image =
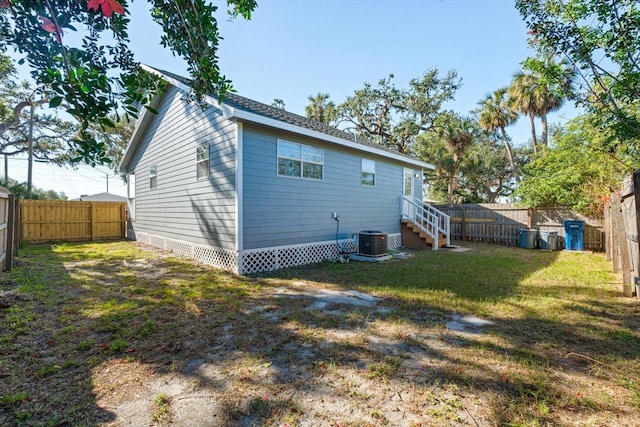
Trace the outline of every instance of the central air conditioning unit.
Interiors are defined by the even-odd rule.
[[[387,234],[381,231],[375,230],[363,230],[358,235],[358,255],[369,256],[382,256],[386,254],[388,250],[387,238]]]

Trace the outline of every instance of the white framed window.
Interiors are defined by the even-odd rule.
[[[413,181],[413,171],[410,169],[406,169],[405,167],[403,175],[404,176],[403,181],[403,195],[408,197],[412,197]]]
[[[298,177],[310,179],[323,180],[324,150],[310,146],[279,139],[277,143],[277,152],[278,176]]]
[[[362,158],[361,161],[361,184],[368,186],[375,186],[375,178],[376,170],[375,165],[376,167],[375,161],[373,160]]]
[[[209,142],[205,142],[198,145],[196,149],[196,178],[198,179],[209,178],[210,165],[209,161],[210,157],[210,147]]]
[[[150,189],[154,189],[157,188],[157,164],[152,164],[154,165],[151,165],[149,170],[150,184]]]

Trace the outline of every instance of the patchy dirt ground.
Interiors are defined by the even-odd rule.
[[[590,348],[593,336],[567,333],[566,325],[549,323],[533,316],[527,323],[505,317],[489,319],[479,313],[458,313],[429,304],[408,303],[390,294],[355,292],[305,273],[290,279],[279,277],[238,277],[157,252],[146,252],[132,244],[117,243],[107,250],[98,246],[78,246],[58,253],[43,251],[21,259],[23,271],[4,286],[9,290],[21,282],[23,289],[0,314],[6,329],[1,337],[0,425],[209,426],[351,426],[640,425],[636,403],[639,392],[623,380],[614,352],[597,360]],[[628,302],[607,302],[596,315],[602,319],[590,329],[614,326]],[[639,341],[637,335],[619,337],[633,348]],[[639,356],[629,353],[630,363]]]

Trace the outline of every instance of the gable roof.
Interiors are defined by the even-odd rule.
[[[314,120],[232,93],[228,92],[221,104],[215,96],[205,96],[204,101],[212,106],[221,110],[225,118],[260,124],[322,140],[366,152],[397,160],[426,169],[434,169],[433,165],[398,152],[378,144],[361,139],[357,139],[355,135]],[[169,83],[185,91],[190,92],[190,80],[181,76],[143,64],[141,64],[142,69],[157,75]],[[137,145],[138,131],[142,122],[151,114],[145,109],[142,113],[120,164],[120,172],[126,172],[126,167],[131,159]]]
[[[99,193],[91,195],[84,195],[72,200],[87,201],[113,202],[123,202],[127,201],[127,198],[122,196],[117,195],[103,192],[104,193]]]

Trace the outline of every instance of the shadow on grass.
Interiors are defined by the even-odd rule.
[[[631,357],[638,344],[638,317],[615,302],[582,297],[566,303],[562,310],[576,315],[575,322],[546,316],[543,307],[529,308],[526,316],[499,316],[491,308],[493,304],[518,305],[522,283],[557,260],[557,253],[491,247],[458,254],[444,252],[421,254],[410,260],[378,264],[326,264],[289,269],[253,278],[240,277],[188,262],[142,252],[134,244],[122,243],[28,247],[19,266],[9,277],[21,286],[22,300],[0,314],[0,376],[0,424],[51,425],[95,425],[114,421],[116,413],[131,415],[129,422],[150,423],[154,393],[180,397],[173,416],[191,417],[192,425],[205,425],[204,417],[218,425],[248,425],[279,421],[293,424],[302,416],[301,401],[312,397],[318,406],[337,400],[326,412],[335,416],[349,407],[354,417],[375,424],[394,423],[392,405],[402,405],[382,397],[368,396],[363,383],[378,384],[382,396],[392,384],[399,390],[414,389],[413,415],[416,420],[439,419],[445,424],[464,418],[470,425],[473,418],[461,409],[471,402],[463,397],[444,408],[444,397],[434,404],[428,395],[441,389],[462,390],[459,395],[479,393],[487,403],[472,413],[484,424],[540,422],[555,424],[565,416],[578,421],[581,416],[607,412],[624,418],[630,406],[567,394],[566,374],[619,384],[618,360]],[[272,287],[290,286],[295,282],[357,290],[385,297],[377,310],[339,306],[329,311],[309,311],[312,300],[301,298],[273,298]],[[442,327],[452,312],[479,314],[495,322],[483,336],[461,335]],[[568,291],[562,286],[545,288],[546,293],[557,295]],[[217,397],[207,405],[201,405],[205,391]],[[596,360],[607,360],[607,366],[598,366]],[[121,402],[138,402],[128,407]]]

